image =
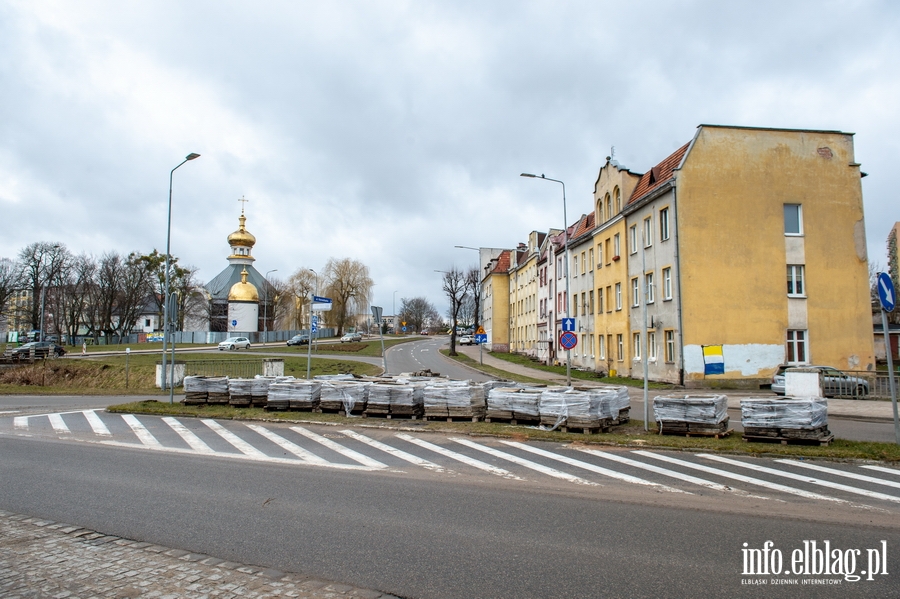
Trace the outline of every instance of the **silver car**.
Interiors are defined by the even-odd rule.
[[[245,337],[230,337],[218,344],[218,349],[221,351],[226,350],[245,349],[249,349],[251,344],[249,339]]]
[[[869,391],[869,384],[867,380],[847,374],[835,368],[827,366],[797,366],[797,367],[817,369],[822,373],[823,394],[827,397],[865,397]],[[794,366],[781,365],[778,369],[772,380],[771,390],[778,395],[785,395],[785,370]]]

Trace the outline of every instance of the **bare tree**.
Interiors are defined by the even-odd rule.
[[[196,276],[198,269],[192,266],[176,267],[176,276],[170,280],[170,290],[176,292],[178,299],[178,306],[176,330],[184,331],[186,322],[203,322],[207,321],[209,303],[202,283]],[[163,296],[165,290],[157,296],[155,292],[156,277],[151,271],[147,287],[151,291],[150,296],[154,298]]]
[[[417,332],[425,328],[425,323],[440,317],[434,306],[426,299],[422,297],[417,297],[412,299],[402,298],[399,316],[400,322],[406,322],[411,325],[412,329]]]
[[[316,275],[307,267],[300,267],[288,278],[281,302],[283,306],[285,316],[289,321],[288,329],[301,330],[308,321],[304,314],[309,303],[309,299],[316,288]]]
[[[450,306],[448,310],[448,315],[451,320],[450,356],[454,356],[458,355],[455,350],[456,342],[456,331],[458,323],[458,318],[462,303],[465,297],[467,290],[466,279],[464,273],[453,266],[450,271],[443,272],[443,283],[442,288],[450,302]]]
[[[17,265],[14,261],[6,258],[0,259],[0,317],[4,317],[9,316],[10,301],[19,289],[17,269]]]
[[[82,324],[86,323],[92,289],[95,284],[95,278],[98,266],[93,257],[85,253],[74,257],[68,267],[63,270],[60,287],[61,291],[59,304],[56,308],[58,315],[57,323],[72,344]]]
[[[48,242],[35,242],[20,250],[18,264],[18,286],[22,289],[30,290],[32,295],[29,318],[32,329],[40,329],[41,297],[51,278],[56,275],[70,256],[68,251],[63,244]]]
[[[471,267],[466,273],[465,280],[468,290],[471,295],[471,300],[472,308],[471,312],[472,316],[471,321],[475,328],[479,327],[480,305],[480,286],[481,274],[479,268],[475,267]]]
[[[354,321],[354,316],[366,312],[373,282],[369,275],[368,268],[359,261],[348,258],[338,260],[331,258],[327,263],[323,273],[326,284],[326,291],[332,299],[332,309],[328,314],[328,318],[338,329],[337,335],[342,335],[345,326]]]

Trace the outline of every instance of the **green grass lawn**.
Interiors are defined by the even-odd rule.
[[[370,338],[361,342],[342,343],[333,341],[321,341],[313,344],[313,353],[332,354],[346,353],[359,356],[376,357],[382,357],[381,344],[380,338]],[[257,345],[251,347],[250,352],[272,351],[273,347],[278,347],[279,352],[283,351],[305,355],[308,351],[308,346],[287,346],[284,342],[280,346],[270,343],[265,347]],[[384,350],[396,345],[420,340],[423,338],[408,338],[394,339],[384,338]]]

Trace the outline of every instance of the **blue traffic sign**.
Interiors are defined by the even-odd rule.
[[[239,321],[236,320],[232,320],[231,322],[232,326],[237,326],[237,322]]]
[[[562,348],[566,350],[569,350],[573,348],[577,345],[577,337],[573,332],[566,331],[561,334],[559,338],[559,343]]]
[[[576,329],[576,318],[562,318],[562,330],[567,331],[574,332]]]
[[[311,332],[315,333],[318,329],[318,320],[317,316],[313,315],[311,323]]]
[[[325,303],[329,304],[333,302],[331,298],[316,296],[314,294],[313,298],[313,302],[316,303]]]
[[[487,335],[485,334],[476,334],[475,337],[475,343],[478,344],[483,344],[487,343]]]
[[[877,285],[880,301],[885,311],[890,312],[894,310],[896,303],[896,297],[894,285],[890,277],[887,273],[879,273]]]

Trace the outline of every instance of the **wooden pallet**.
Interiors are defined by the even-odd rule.
[[[370,418],[401,419],[415,420],[421,418],[421,414],[408,414],[388,413],[380,411],[373,411],[367,410],[361,413],[363,418]]]
[[[764,442],[772,442],[779,441],[782,445],[795,444],[817,444],[821,446],[828,446],[834,439],[834,435],[832,434],[816,439],[798,438],[743,435],[742,438],[745,442],[749,441]]]
[[[732,433],[733,429],[728,428],[729,419],[725,418],[721,423],[714,425],[699,423],[676,421],[658,421],[657,424],[661,434],[691,437],[713,437],[717,439],[725,437]]]
[[[610,431],[610,426],[561,426],[558,430],[564,433],[574,433],[593,434],[606,433]]]
[[[513,425],[524,424],[540,424],[540,417],[516,418],[508,418],[485,416],[484,421],[488,423],[494,422],[495,423],[504,423]]]
[[[479,422],[482,418],[478,416],[464,416],[456,415],[452,416],[442,415],[430,415],[426,413],[424,419],[428,421],[464,422]]]
[[[828,429],[826,425],[815,429],[794,429],[758,427],[745,427],[742,437],[744,441],[769,442],[779,442],[784,445],[791,444],[817,444],[821,446],[827,446],[834,440],[834,436]]]

